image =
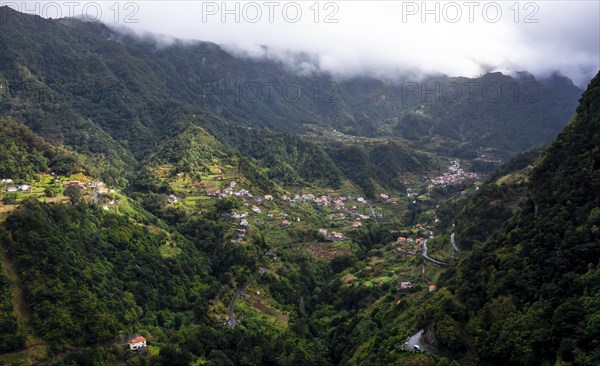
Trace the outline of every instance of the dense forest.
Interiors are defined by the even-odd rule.
[[[598,225],[600,198],[600,157],[598,148],[600,140],[600,74],[591,83],[581,99],[576,115],[554,143],[545,151],[530,175],[527,198],[501,229],[482,244],[474,247],[473,252],[456,268],[444,273],[446,286],[454,295],[456,310],[434,320],[454,326],[455,339],[438,339],[443,346],[455,351],[467,351],[475,353],[479,361],[486,364],[521,365],[556,361],[584,365],[600,363],[598,323],[597,315],[600,304],[598,281],[600,251]],[[449,332],[433,320],[430,325],[437,331]]]

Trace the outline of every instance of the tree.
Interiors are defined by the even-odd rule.
[[[48,187],[44,189],[45,196],[50,197],[56,197],[60,192],[60,188],[52,186],[53,187]]]
[[[77,186],[69,186],[64,190],[63,194],[68,197],[69,197],[70,201],[70,203],[74,205],[79,203],[81,200],[82,195],[81,188]]]
[[[17,193],[11,192],[7,192],[9,193],[5,193],[2,198],[2,202],[5,204],[16,204],[17,197]]]

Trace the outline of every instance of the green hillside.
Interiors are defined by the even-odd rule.
[[[455,352],[460,351],[472,352],[482,364],[525,365],[562,362],[567,364],[592,365],[600,361],[598,350],[598,318],[599,301],[597,283],[600,249],[597,225],[600,185],[598,145],[600,137],[600,76],[596,76],[581,99],[577,114],[557,139],[545,152],[530,175],[528,198],[502,228],[464,259],[456,269],[445,273],[444,282],[459,304],[448,322],[453,324],[458,339],[445,339],[439,344]],[[442,319],[428,321],[436,332],[447,331],[440,328]]]
[[[151,36],[140,37],[95,23],[69,19],[50,20],[23,14],[0,6],[0,354],[1,365],[410,365],[420,366],[475,365],[595,365],[600,362],[599,341],[600,175],[600,73],[590,84],[573,116],[581,91],[558,73],[539,80],[524,72],[514,76],[491,73],[473,79],[431,75],[418,82],[383,81],[368,77],[338,80],[325,72],[298,75],[280,61],[235,56],[216,44],[176,40],[165,46]],[[471,97],[468,85],[499,87],[502,98],[492,101],[480,89]],[[248,85],[277,85],[253,100],[242,93]],[[127,341],[142,336],[148,343],[142,350],[131,350]],[[464,98],[448,98],[448,90],[456,86]],[[302,90],[292,101],[286,85]]]

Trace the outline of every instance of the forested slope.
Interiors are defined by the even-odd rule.
[[[457,302],[453,311],[429,319],[427,323],[432,325],[440,339],[440,345],[455,352],[468,351],[474,353],[482,364],[513,365],[525,365],[554,363],[558,360],[576,365],[596,365],[600,360],[599,329],[600,292],[598,287],[600,250],[600,149],[600,74],[592,80],[581,99],[576,115],[557,139],[545,152],[531,174],[529,189],[531,195],[501,229],[462,261],[458,267],[445,273],[445,283]],[[446,337],[454,331],[455,337]]]

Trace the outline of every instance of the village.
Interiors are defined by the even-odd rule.
[[[448,171],[439,176],[430,179],[430,184],[427,188],[432,188],[435,186],[442,186],[442,187],[460,184],[461,183],[468,179],[472,180],[476,180],[480,178],[478,174],[474,172],[465,172],[463,168],[460,167],[460,160],[453,160],[448,168]]]
[[[262,228],[268,220],[284,229],[292,227],[301,222],[301,218],[290,214],[284,207],[291,209],[300,205],[308,205],[324,215],[330,225],[317,228],[318,239],[335,243],[344,241],[351,230],[359,228],[370,220],[382,219],[384,215],[381,206],[396,211],[403,209],[395,206],[400,201],[386,193],[380,193],[376,200],[368,200],[361,196],[331,193],[320,195],[311,192],[285,193],[278,196],[275,194],[253,195],[246,189],[240,188],[238,183],[231,181],[224,189],[207,191],[207,196],[223,199],[229,196],[241,197],[245,210],[237,210],[224,214],[227,219],[238,222],[231,243],[241,244],[249,231],[252,224]],[[370,272],[363,273],[365,286],[371,284],[380,286],[387,282],[396,283],[396,289],[399,295],[411,292],[417,283],[422,288],[424,282],[427,291],[432,292],[437,290],[437,276],[442,267],[447,266],[446,262],[430,257],[427,251],[427,243],[436,239],[432,228],[419,224],[412,227],[401,229],[394,242],[388,244],[393,250],[384,262],[387,266],[376,265]],[[277,260],[274,248],[264,254],[273,262]],[[422,272],[415,272],[415,264],[420,262],[422,257],[428,265],[422,264]],[[227,317],[222,324],[231,326],[231,318]],[[430,222],[431,226],[440,220],[435,216]],[[458,176],[463,176],[457,165],[455,172]],[[413,199],[417,196],[409,190],[409,198]],[[352,285],[353,279],[347,284]]]
[[[221,214],[223,219],[230,222],[226,238],[232,245],[249,245],[258,234],[269,238],[270,248],[263,253],[266,261],[260,268],[260,276],[281,265],[280,251],[293,245],[319,259],[329,260],[342,253],[349,253],[352,243],[351,237],[354,230],[361,230],[371,221],[395,220],[400,213],[406,210],[405,203],[430,199],[425,188],[426,184],[446,184],[476,177],[463,172],[456,160],[443,176],[407,189],[407,197],[394,197],[388,192],[378,193],[375,199],[368,199],[356,193],[355,189],[314,191],[304,187],[293,193],[280,190],[258,194],[242,177],[239,181],[230,173],[228,180],[221,168],[221,174],[203,178],[202,184],[192,181],[184,174],[166,176],[170,189],[164,194],[167,207],[188,210],[200,210],[222,200],[233,200],[239,203],[235,208]],[[428,291],[435,291],[439,262],[427,255],[427,241],[434,241],[433,229],[417,226],[400,228],[394,242],[386,244],[387,251],[360,275],[362,286],[390,284],[400,296],[424,285]],[[83,200],[109,211],[117,208],[124,197],[104,183],[81,174],[67,177],[58,177],[52,174],[44,174],[29,182],[8,178],[2,179],[2,193],[17,194],[17,199],[4,207],[12,207],[30,196],[46,202],[67,203],[70,199],[64,195],[67,188],[78,187]],[[267,297],[261,296],[261,286],[253,284],[252,296],[238,288],[239,299],[266,314],[285,321],[285,314],[277,311],[274,303]],[[313,242],[293,243],[286,238],[295,230],[313,232]],[[236,317],[230,312],[223,323],[229,326],[234,326]],[[130,344],[131,350],[143,350],[146,346],[141,341]],[[177,247],[164,249],[164,256],[176,255]],[[358,280],[349,275],[346,286],[354,286]],[[428,224],[439,222],[435,216]],[[422,264],[422,257],[428,265]],[[422,271],[415,271],[421,265]],[[236,306],[233,299],[231,306]]]
[[[7,211],[14,209],[16,205],[25,199],[33,197],[48,203],[66,203],[70,199],[64,195],[65,191],[68,187],[75,187],[80,190],[82,199],[94,204],[100,206],[107,211],[118,204],[117,191],[108,187],[105,183],[93,179],[82,174],[78,174],[70,177],[63,177],[57,176],[53,173],[47,174],[40,174],[32,181],[27,181],[9,178],[4,178],[1,180],[2,186],[2,201]]]
[[[226,218],[239,221],[232,243],[240,243],[244,238],[251,222],[250,217],[259,215],[267,212],[266,219],[271,221],[278,220],[282,227],[289,227],[302,220],[299,216],[291,216],[285,211],[278,210],[279,208],[296,204],[308,204],[319,211],[330,213],[326,216],[330,222],[335,223],[335,227],[321,227],[317,229],[319,237],[324,240],[339,241],[345,239],[344,230],[361,227],[365,221],[384,218],[383,213],[377,211],[375,202],[370,201],[361,196],[343,195],[336,194],[316,195],[312,193],[282,194],[275,198],[274,194],[254,195],[244,188],[240,188],[237,182],[231,181],[222,189],[207,189],[205,194],[209,197],[223,199],[227,197],[238,197],[242,198],[243,205],[249,209],[245,211],[235,211],[224,214]],[[398,198],[391,198],[388,194],[382,193],[376,203],[382,204],[394,205],[398,203]],[[265,224],[265,218],[261,216],[261,220],[255,222],[259,225]],[[275,200],[279,204],[266,205]],[[177,198],[173,197],[172,202],[177,202]]]

